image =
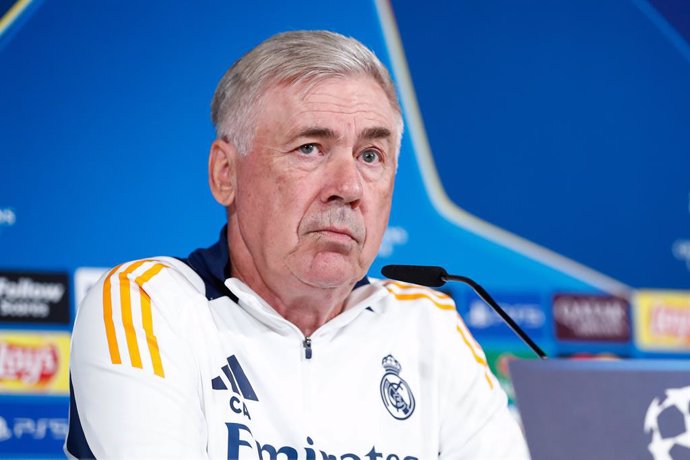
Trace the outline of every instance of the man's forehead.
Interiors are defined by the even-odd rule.
[[[378,82],[369,76],[354,76],[350,77],[331,77],[320,80],[294,83],[275,83],[267,88],[262,98],[257,128],[259,132],[271,132],[284,142],[292,142],[302,137],[319,139],[326,138],[341,140],[347,137],[369,140],[382,140],[396,143],[400,122],[400,115],[392,106],[385,92]]]
[[[321,93],[328,88],[340,88],[346,86],[360,88],[375,88],[385,98],[385,91],[377,81],[372,76],[353,74],[353,75],[335,76],[325,76],[318,78],[308,79],[292,82],[279,82],[273,86],[275,89],[288,91],[296,95],[303,100],[313,95]]]
[[[262,99],[267,109],[274,104],[283,104],[296,105],[298,109],[309,110],[314,109],[318,110],[319,105],[325,105],[334,104],[342,108],[343,112],[352,111],[365,111],[378,112],[381,116],[386,116],[397,111],[390,102],[384,90],[378,82],[369,76],[352,76],[350,77],[331,77],[317,80],[292,83],[279,83],[271,85],[267,88]],[[323,108],[328,110],[328,106]]]

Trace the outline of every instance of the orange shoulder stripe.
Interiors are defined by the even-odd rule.
[[[434,304],[438,308],[444,310],[455,310],[456,308],[454,305],[450,304],[441,303],[434,299],[429,295],[424,293],[406,294],[399,294],[392,292],[395,298],[399,300],[411,300],[424,299],[428,300]]]
[[[105,278],[103,289],[103,315],[108,348],[112,364],[121,364],[121,358],[117,341],[113,319],[111,288],[111,277],[120,269],[121,265],[119,265],[112,269]]]
[[[485,368],[484,373],[485,378],[490,388],[493,389],[494,385],[490,377],[488,364],[485,359],[485,358],[481,356],[480,351],[481,349],[469,332],[468,330],[466,335],[464,328],[459,325],[464,324],[460,318],[461,323],[456,326],[456,330],[458,331],[462,338],[465,344],[470,350],[476,362]],[[474,345],[470,341],[470,337],[474,343]]]
[[[438,298],[434,298],[431,291],[425,292],[407,293],[403,293],[397,292],[389,287],[388,285],[385,285],[386,288],[396,299],[405,301],[409,300],[413,300],[424,299],[428,300],[438,308],[442,310],[454,310],[457,308],[451,303],[445,303],[441,302]],[[449,295],[444,297],[450,300]],[[420,289],[425,289],[423,288],[417,288]]]
[[[142,286],[149,281],[167,265],[149,260],[142,260],[133,263],[118,273],[122,265],[115,268],[107,275],[103,290],[104,320],[109,351],[112,364],[118,364],[122,363],[113,320],[112,287],[112,279],[116,279],[119,283],[121,318],[131,365],[136,368],[143,368],[132,312],[132,294],[139,295],[140,300],[142,324],[154,373],[161,377],[165,376],[163,368],[157,339],[154,333],[150,297]],[[133,273],[147,262],[155,263],[140,275],[133,279]]]
[[[164,268],[163,264],[157,263],[152,267],[136,279],[135,282],[141,289],[141,298],[142,320],[150,355],[153,369],[155,374],[161,377],[165,376],[160,355],[157,339],[153,331],[152,315],[151,308],[150,297],[143,288],[143,284],[147,282],[157,274]]]
[[[120,301],[122,322],[125,332],[126,341],[129,353],[131,365],[137,368],[143,368],[142,364],[140,354],[133,323],[131,307],[131,287],[129,281],[129,274],[133,272],[142,265],[146,261],[139,261],[130,265],[124,270],[119,273],[120,295]]]
[[[469,341],[474,345],[475,350],[482,350],[482,349],[480,345],[476,340],[467,327],[463,319],[459,313],[457,313],[457,318],[459,322],[459,327],[461,327],[465,332],[468,337]]]
[[[384,283],[387,285],[392,285],[404,290],[411,289],[422,289],[428,292],[441,299],[452,299],[449,295],[441,292],[432,290],[424,286],[417,285],[390,280],[389,280]]]

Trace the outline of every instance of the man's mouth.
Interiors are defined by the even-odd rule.
[[[331,239],[340,241],[345,242],[358,242],[358,240],[349,229],[345,228],[328,227],[315,230],[312,233]]]

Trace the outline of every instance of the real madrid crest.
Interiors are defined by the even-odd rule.
[[[381,396],[385,407],[393,417],[399,420],[403,420],[409,418],[412,414],[415,408],[415,400],[410,388],[406,381],[399,376],[402,366],[392,355],[388,355],[382,359],[382,365],[386,371],[382,378],[380,386]]]

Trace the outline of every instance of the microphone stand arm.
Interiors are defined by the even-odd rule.
[[[445,274],[440,277],[444,282],[449,280],[460,281],[470,286],[476,292],[478,296],[496,311],[499,315],[522,340],[542,359],[547,359],[547,355],[513,320],[498,304],[490,295],[488,292],[477,283],[471,279],[463,276]]]

